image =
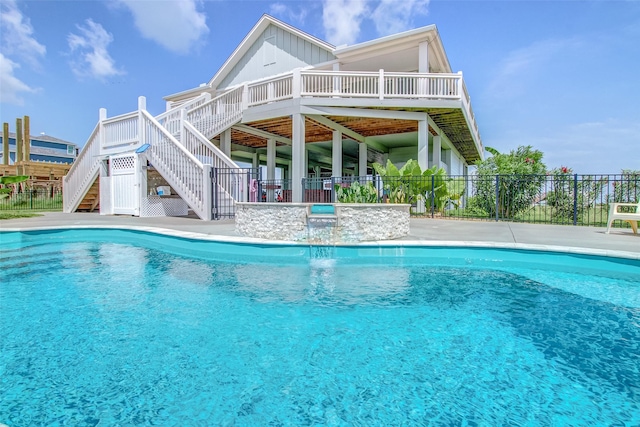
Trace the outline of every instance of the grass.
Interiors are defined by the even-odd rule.
[[[34,212],[28,211],[0,211],[0,220],[14,219],[21,218],[27,218],[31,217],[42,216],[42,215],[43,214]]]

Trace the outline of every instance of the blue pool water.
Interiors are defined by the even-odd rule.
[[[560,254],[479,249],[414,248],[313,248],[298,246],[250,246],[200,242],[119,230],[80,230],[71,232],[0,233],[0,422],[10,426],[219,425],[412,425],[631,426],[640,424],[640,262]]]

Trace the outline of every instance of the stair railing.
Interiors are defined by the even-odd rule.
[[[198,107],[212,99],[210,93],[204,93],[199,96],[165,112],[155,117],[157,121],[171,133],[178,141],[181,129],[182,112]]]
[[[187,111],[187,120],[206,138],[211,138],[224,130],[237,121],[242,117],[242,101],[244,86],[239,86]]]
[[[194,211],[201,219],[208,220],[212,218],[211,200],[212,191],[209,165],[205,165],[199,160],[181,144],[153,117],[147,111],[141,110],[141,140],[150,145],[144,154],[153,166],[179,195]]]
[[[101,161],[99,157],[100,153],[100,144],[102,127],[101,122],[98,122],[91,135],[75,160],[72,166],[63,180],[63,212],[68,213],[74,212],[78,207],[82,199],[93,183],[99,174]]]

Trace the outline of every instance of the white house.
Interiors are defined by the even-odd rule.
[[[467,166],[483,156],[482,144],[462,73],[452,71],[436,26],[432,25],[349,46],[333,46],[272,17],[264,15],[207,84],[165,97],[168,111],[154,118],[146,111],[144,98],[139,98],[139,110],[109,119],[101,109],[99,122],[64,182],[64,211],[75,211],[92,186],[100,188],[100,211],[105,214],[162,215],[180,215],[190,209],[203,219],[211,219],[218,199],[248,200],[249,194],[237,190],[238,182],[212,182],[211,168],[238,168],[237,162],[266,165],[268,179],[274,179],[276,168],[281,168],[286,179],[291,180],[291,201],[302,202],[304,195],[302,181],[305,177],[363,175],[371,174],[371,163],[389,160],[397,164],[416,158],[423,169],[435,165],[444,167],[449,174],[466,174]],[[158,186],[171,192],[172,198],[157,195]]]

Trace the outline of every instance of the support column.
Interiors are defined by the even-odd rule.
[[[15,162],[16,164],[21,161],[23,161],[23,140],[22,129],[23,131],[22,119],[18,118],[16,120],[16,153]],[[19,175],[23,174],[17,171],[17,172],[18,176]]]
[[[429,141],[428,120],[419,120],[418,123],[418,152],[417,157],[418,163],[422,171],[428,169],[429,145]]]
[[[332,144],[332,177],[341,177],[342,175],[343,152],[342,151],[342,132],[334,130],[332,133],[333,137]]]
[[[252,168],[254,169],[258,169],[259,167],[259,155],[256,150],[252,155]]]
[[[368,153],[367,146],[364,142],[359,144],[358,168],[358,175],[362,177],[367,175],[367,157]]]
[[[220,136],[220,148],[223,153],[228,157],[231,158],[231,129],[226,129],[228,130],[223,131]]]
[[[24,154],[24,158],[26,161],[30,161],[30,143],[31,145],[30,136],[30,120],[29,116],[24,116],[23,123],[24,129],[23,138]]]
[[[3,165],[9,165],[9,124],[5,122],[3,125]]]
[[[442,136],[438,135],[433,137],[432,152],[432,166],[434,165],[438,167],[439,168],[440,167],[441,155],[441,137]]]
[[[300,203],[303,201],[302,180],[306,174],[304,174],[305,162],[305,117],[301,114],[297,113],[292,115],[292,164],[291,168],[292,190],[292,203]]]
[[[276,154],[276,143],[275,139],[267,139],[267,181],[270,181],[270,185],[273,186],[275,178]],[[267,202],[275,202],[275,193],[273,187],[267,189]]]

